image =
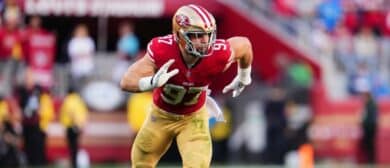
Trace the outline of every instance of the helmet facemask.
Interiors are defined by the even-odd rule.
[[[211,32],[199,31],[187,31],[185,32],[182,28],[179,32],[186,44],[184,48],[185,48],[186,52],[194,56],[199,57],[205,57],[210,56],[213,52],[213,46],[215,42],[216,38],[216,34],[215,30],[209,31]],[[205,42],[198,40],[201,38],[206,38],[204,36],[208,36],[208,40]],[[193,39],[199,39],[195,41],[194,43]]]

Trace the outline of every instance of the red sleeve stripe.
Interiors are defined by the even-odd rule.
[[[211,28],[211,23],[207,15],[207,13],[204,13],[198,6],[194,5],[193,6],[192,4],[188,6],[195,11],[201,18],[204,23],[205,23],[205,27],[208,28],[210,26]]]
[[[234,59],[234,53],[233,49],[230,49],[230,55],[227,62],[225,67],[223,71],[226,71],[231,65],[235,60]]]
[[[147,46],[147,52],[150,56],[152,59],[154,57],[154,53],[152,51],[150,47],[152,42],[150,42]]]
[[[151,60],[154,64],[155,62],[154,58],[149,55],[146,56],[149,57],[150,61]]]

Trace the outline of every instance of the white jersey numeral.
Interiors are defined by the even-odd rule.
[[[213,49],[216,50],[226,50],[227,49],[227,45],[224,43],[216,43],[213,45]]]
[[[166,36],[165,36],[158,38],[158,43],[163,43],[168,45],[172,45],[173,43],[172,35],[168,35]]]

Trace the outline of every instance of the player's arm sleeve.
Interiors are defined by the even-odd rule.
[[[224,67],[223,72],[227,70],[231,65],[231,64],[235,62],[234,56],[234,52],[233,50],[227,42],[228,48],[228,50],[226,55],[227,55],[225,59],[224,60]]]

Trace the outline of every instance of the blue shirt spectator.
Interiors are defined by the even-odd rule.
[[[134,33],[133,30],[133,25],[130,23],[123,23],[120,27],[119,31],[120,37],[120,39],[117,46],[119,54],[124,56],[125,58],[130,59],[136,57],[139,51],[139,41],[137,37]]]
[[[0,11],[4,11],[4,0],[0,0]]]
[[[318,8],[318,15],[320,19],[324,24],[326,27],[327,31],[332,32],[341,18],[343,13],[342,14],[342,9],[341,5],[340,0],[325,0]]]

